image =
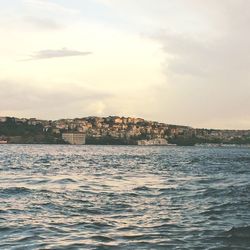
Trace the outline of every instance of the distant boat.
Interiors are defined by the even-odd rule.
[[[7,140],[0,140],[0,144],[7,144]]]

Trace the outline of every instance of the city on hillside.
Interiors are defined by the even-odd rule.
[[[17,144],[23,143],[28,144],[42,143],[51,144],[82,144],[117,145],[175,145],[188,146],[202,144],[231,145],[234,144],[246,145],[250,144],[250,130],[228,130],[206,129],[197,129],[187,126],[174,125],[145,120],[141,118],[125,117],[112,116],[106,117],[98,117],[93,116],[83,118],[51,120],[41,120],[34,118],[30,118],[0,117],[0,144],[8,143]]]

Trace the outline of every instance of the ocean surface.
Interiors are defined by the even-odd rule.
[[[97,146],[35,145],[0,145],[0,249],[146,249],[250,249],[250,148],[181,147]]]

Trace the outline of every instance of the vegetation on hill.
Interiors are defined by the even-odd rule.
[[[48,144],[63,143],[60,136],[58,135],[53,134],[51,129],[45,130],[43,126],[40,124],[34,125],[30,125],[26,122],[22,123],[18,123],[14,121],[16,120],[12,118],[7,118],[6,122],[4,122],[0,123],[0,135],[4,136],[8,138],[9,143],[13,143],[34,144],[39,143],[44,144]]]

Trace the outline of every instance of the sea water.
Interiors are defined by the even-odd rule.
[[[238,249],[250,249],[250,148],[177,147],[105,146],[26,145],[0,145],[0,249]]]

